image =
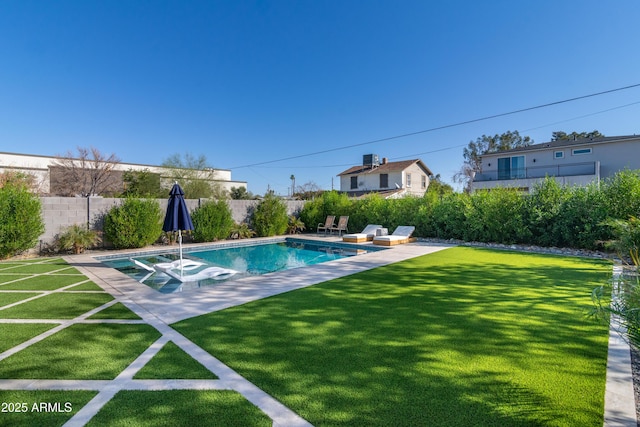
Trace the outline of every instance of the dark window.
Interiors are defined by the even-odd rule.
[[[380,174],[380,188],[388,188],[388,174]]]
[[[356,176],[352,176],[351,179],[351,184],[350,188],[353,189],[357,189],[358,187],[357,183],[358,179],[358,177]]]

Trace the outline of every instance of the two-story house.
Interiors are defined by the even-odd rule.
[[[562,185],[585,185],[613,175],[623,169],[640,169],[640,135],[623,136],[546,142],[509,150],[484,154],[481,159],[481,170],[475,174],[471,187],[473,191],[498,187],[508,187],[528,191],[538,182],[548,176],[553,178]]]
[[[376,154],[363,155],[363,164],[349,168],[338,175],[340,179],[340,190],[347,193],[351,197],[358,197],[365,194],[375,192],[379,193],[386,198],[402,197],[408,195],[423,196],[429,186],[430,178],[433,174],[425,164],[419,159],[408,160],[404,161],[390,162],[384,157],[380,163]]]

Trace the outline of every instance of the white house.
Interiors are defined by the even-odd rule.
[[[340,179],[340,190],[347,193],[351,197],[357,197],[369,193],[376,192],[387,198],[401,197],[407,195],[423,196],[427,190],[432,173],[426,165],[419,159],[394,162],[390,162],[384,157],[380,163],[376,154],[363,155],[363,164],[349,168],[338,175]]]
[[[0,173],[8,171],[16,171],[28,173],[34,176],[36,179],[40,194],[50,194],[52,190],[51,167],[55,168],[57,157],[16,153],[0,152]],[[162,167],[150,165],[127,163],[120,162],[114,168],[115,171],[123,172],[131,170],[134,171],[146,171],[159,174],[161,179],[168,175]],[[228,191],[233,187],[247,187],[247,183],[243,181],[233,181],[231,178],[231,171],[224,169],[214,169],[215,182],[219,184],[223,189]]]
[[[481,170],[475,176],[472,182],[472,191],[497,187],[508,187],[528,191],[538,182],[549,176],[564,185],[585,185],[613,175],[623,169],[640,169],[640,135],[606,137],[574,140],[552,141],[499,152],[484,154],[481,159]]]

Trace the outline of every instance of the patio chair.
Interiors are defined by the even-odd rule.
[[[347,223],[348,225],[349,216],[340,216],[338,223],[338,225],[329,229],[331,235],[333,231],[337,231],[339,235],[342,235],[343,231],[348,233]]]
[[[377,245],[390,246],[394,245],[408,243],[417,240],[410,235],[414,232],[415,228],[414,226],[398,226],[391,235],[381,236],[374,236],[373,243]]]
[[[361,233],[347,234],[343,235],[343,241],[353,243],[362,243],[368,241],[372,241],[376,234],[377,230],[382,228],[382,225],[370,224],[365,227]]]
[[[320,223],[318,224],[317,229],[317,234],[319,234],[320,230],[323,230],[325,234],[333,227],[335,226],[335,217],[334,215],[330,215],[328,216],[327,216],[324,224]]]

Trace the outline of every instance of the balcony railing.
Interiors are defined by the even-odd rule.
[[[596,175],[598,162],[585,162],[583,163],[575,163],[558,165],[542,166],[538,166],[514,169],[507,171],[494,171],[480,172],[475,174],[474,182],[479,182],[501,180],[530,179],[543,178],[546,176],[554,176],[558,177],[565,176]]]

